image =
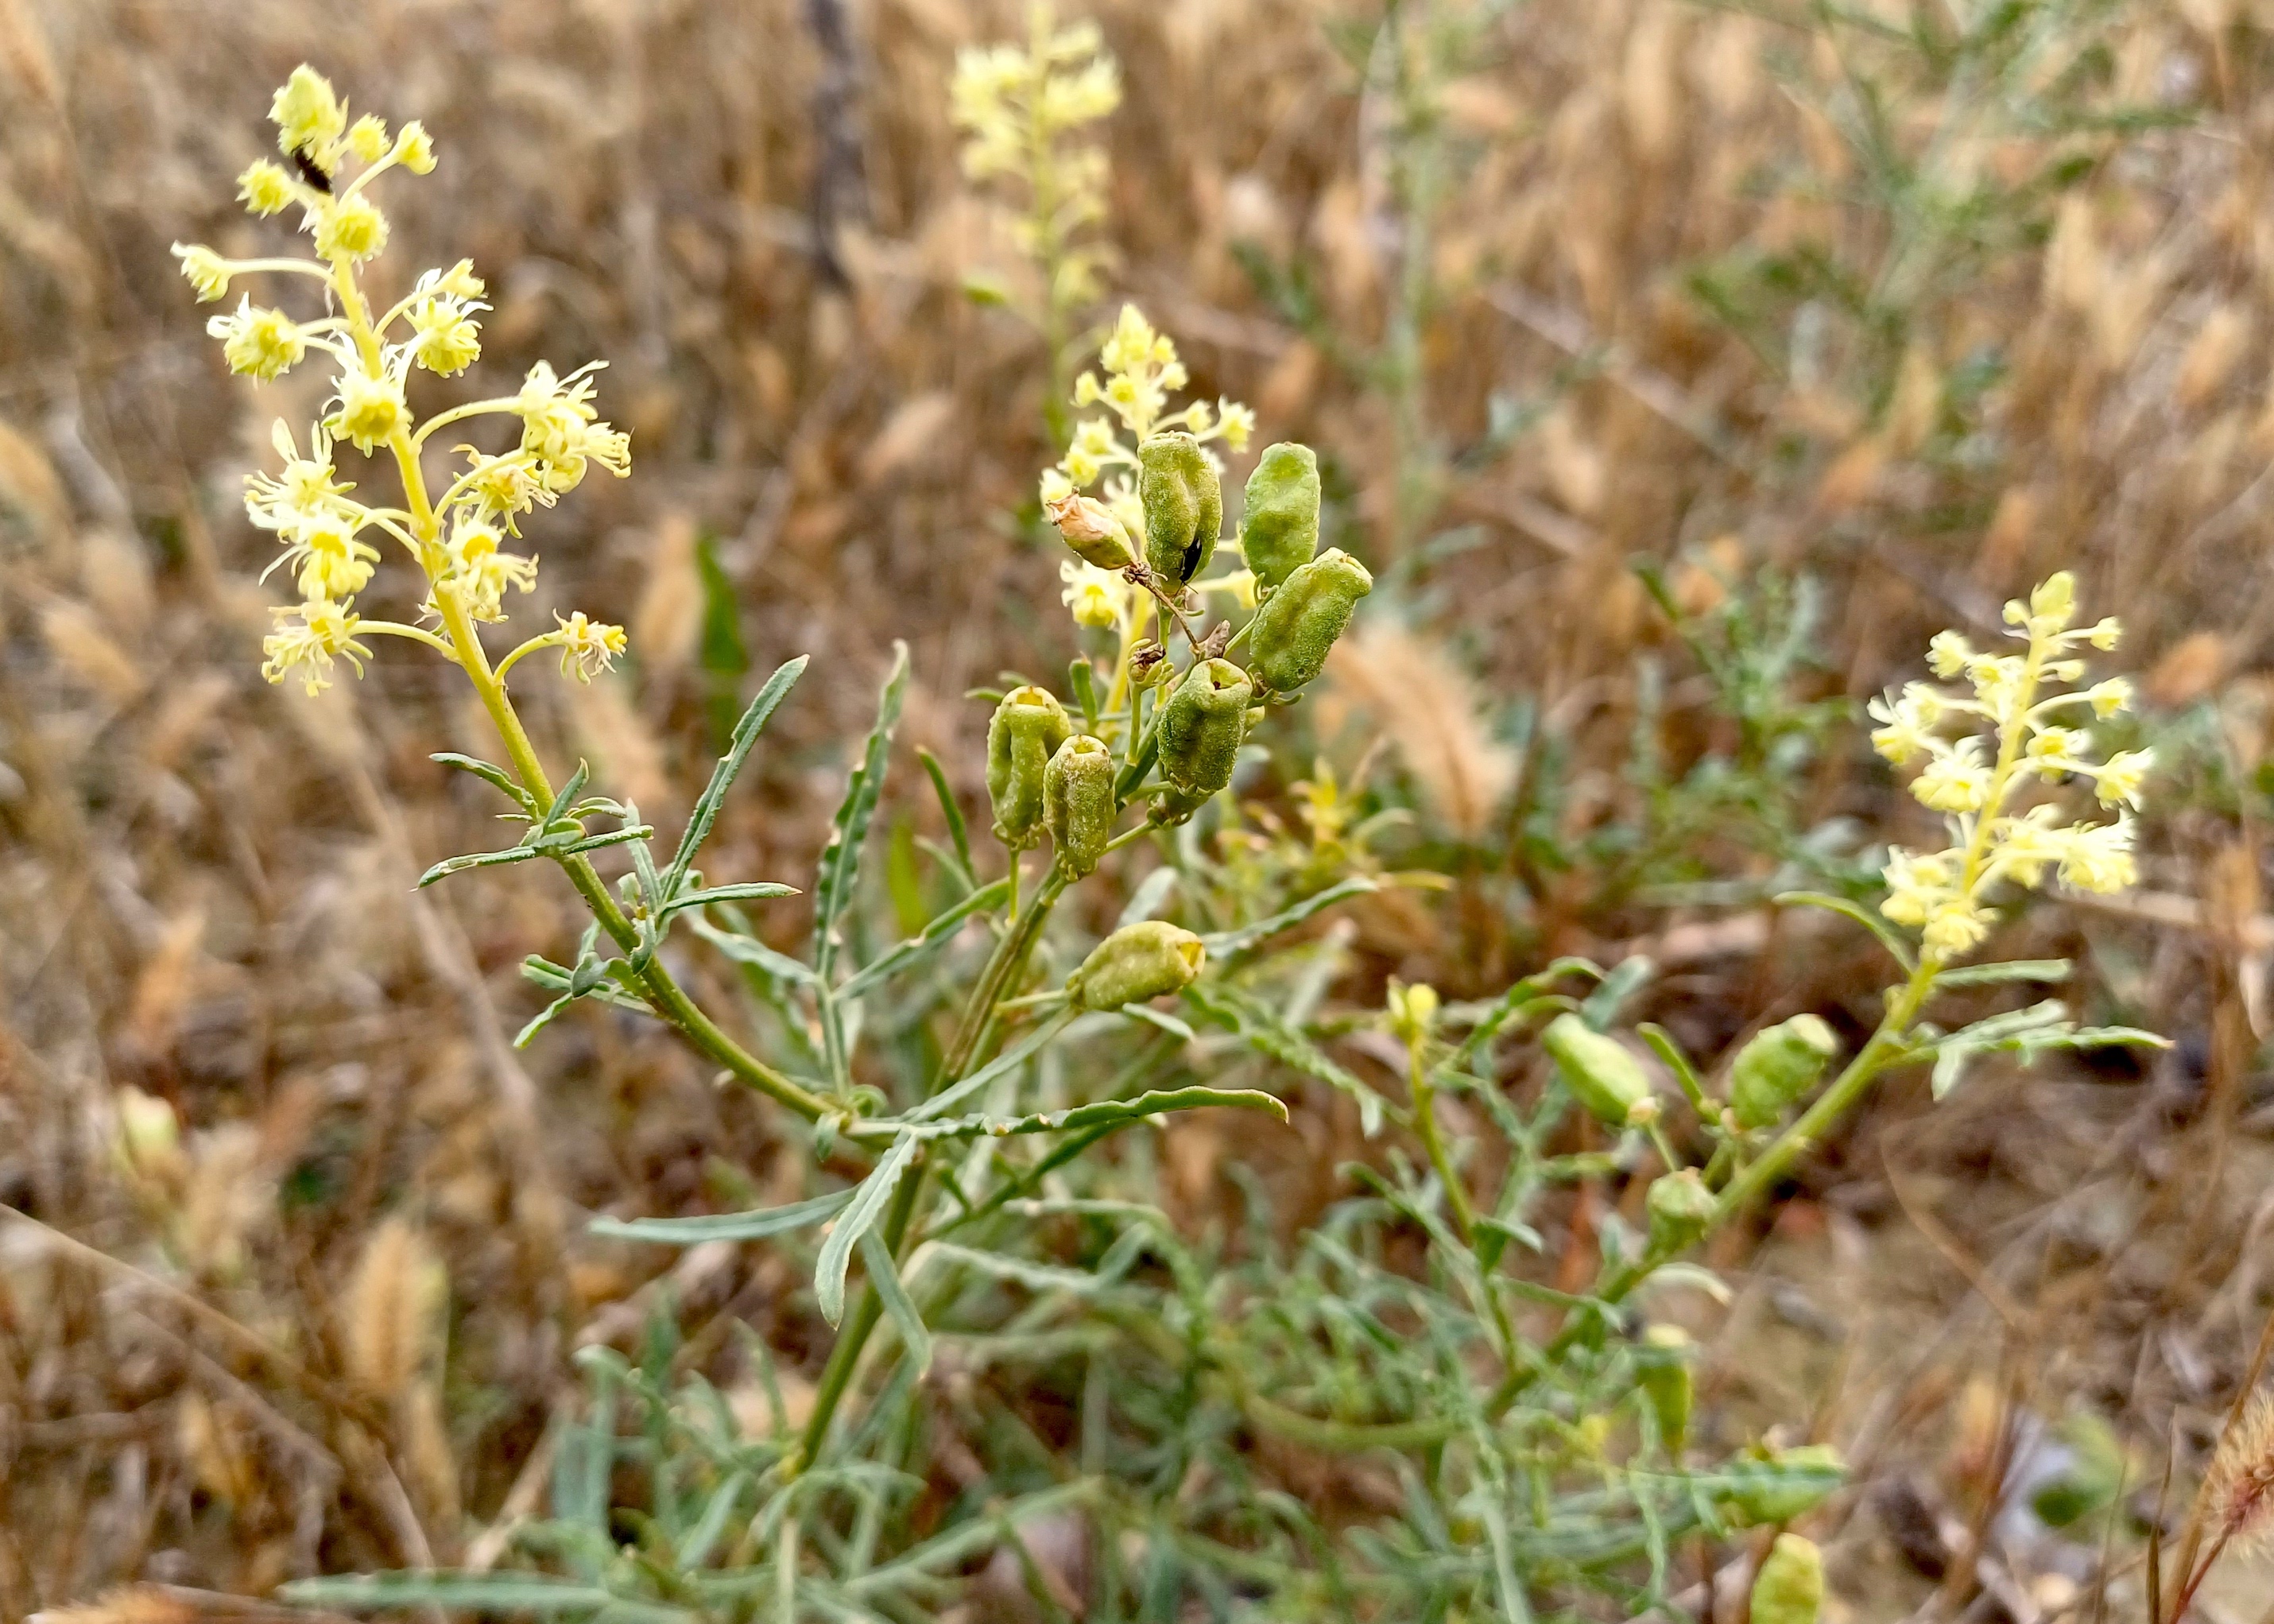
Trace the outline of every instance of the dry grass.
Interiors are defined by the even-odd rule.
[[[969,762],[977,708],[956,697],[1006,665],[1054,661],[1055,578],[1005,517],[1043,459],[1031,344],[998,313],[968,305],[957,283],[974,264],[1013,264],[1005,220],[960,184],[943,78],[955,46],[1012,31],[1012,8],[948,0],[870,0],[856,8],[858,190],[817,207],[812,100],[819,61],[792,0],[0,0],[0,1200],[147,1272],[103,1273],[20,1223],[0,1227],[0,1614],[124,1620],[206,1616],[203,1591],[258,1593],[297,1573],[461,1559],[516,1480],[566,1383],[567,1354],[583,1337],[629,1338],[646,1282],[628,1254],[579,1237],[589,1210],[686,1211],[741,1169],[763,1189],[778,1150],[764,1118],[661,1039],[596,1017],[517,1055],[504,1040],[532,1006],[514,968],[575,928],[569,898],[526,870],[455,894],[413,894],[425,861],[486,839],[483,809],[426,761],[428,749],[479,746],[479,721],[428,668],[388,659],[319,703],[259,682],[262,547],[235,509],[274,416],[305,416],[312,379],[256,395],[221,375],[169,242],[254,240],[222,179],[259,146],[267,90],[297,61],[320,64],[358,103],[424,118],[446,165],[396,219],[406,266],[471,253],[497,304],[483,371],[516,376],[536,354],[607,357],[606,397],[636,435],[636,478],[546,517],[536,539],[561,601],[622,607],[638,666],[572,715],[534,684],[533,720],[663,822],[701,781],[713,699],[732,684],[704,655],[704,549],[734,584],[742,638],[760,668],[797,651],[839,680],[808,683],[714,840],[736,874],[803,868],[834,789],[832,741],[857,732],[894,636],[917,651],[907,733],[951,762]],[[1176,333],[1197,383],[1254,403],[1269,436],[1318,445],[1341,504],[1342,543],[1397,570],[1382,613],[1341,656],[1322,741],[1347,772],[1375,733],[1428,829],[1488,853],[1531,789],[1499,724],[1522,699],[1568,747],[1572,841],[1632,816],[1638,656],[1686,671],[1633,557],[1807,570],[1830,588],[1834,684],[1875,690],[1924,632],[1992,623],[2002,595],[2060,565],[2123,612],[2156,700],[2218,710],[2241,774],[2263,757],[2274,234],[2264,201],[2270,49],[2261,6],[2110,8],[2107,70],[2118,94],[2187,105],[2192,127],[2077,146],[2097,167],[2052,211],[2050,240],[1922,271],[1809,96],[1860,70],[1820,40],[1734,11],[1641,0],[1545,0],[1481,30],[1434,112],[1464,146],[1457,181],[1428,236],[1400,235],[1385,132],[1397,111],[1337,46],[1374,14],[1320,0],[1099,7],[1129,99],[1111,125],[1117,283]],[[2265,948],[2255,897],[2263,802],[2207,796],[2161,826],[2152,880],[2165,899],[2207,898],[2193,916],[2042,918],[2022,928],[2091,955],[2131,1008],[2188,1040],[2156,1089],[2005,1089],[1921,1126],[1900,1090],[1872,1132],[1910,1180],[1892,1185],[1871,1137],[1802,1203],[1793,1241],[1837,1293],[1923,1179],[1956,1264],[1907,1298],[1901,1324],[1956,1326],[1930,1355],[1768,1395],[1887,1439],[1894,1471],[1941,1475],[1961,1544],[2010,1448],[1898,1446],[2000,1347],[2036,1349],[2027,1401],[2047,1414],[2081,1394],[2148,1446],[2173,1425],[2200,1450],[2255,1333],[2266,1280],[2253,1080]],[[1906,331],[1879,355],[1829,323],[1808,354],[1765,355],[1713,321],[1682,282],[1685,266],[1814,242],[1906,293]],[[1360,947],[1459,995],[1507,968],[1541,921],[1503,908],[1508,876],[1467,870],[1444,910],[1370,916]],[[1733,939],[1670,984],[1682,1010],[1724,1038],[1757,1016],[1868,989],[1856,963],[1773,935]],[[697,1319],[732,1314],[794,1364],[817,1355],[819,1325],[747,1256],[707,1258],[677,1292]],[[1362,349],[1393,329],[1402,255],[1427,254],[1438,299],[1414,340],[1426,442],[1323,337]],[[2027,174],[2054,138],[1935,125],[1931,97],[1901,105],[1889,139],[1954,171]],[[1615,941],[1683,925],[1565,891],[1534,897],[1559,940]],[[1309,267],[1321,325],[1300,328],[1242,269],[1243,244]],[[1818,786],[1825,803],[1901,820],[1878,777],[1842,757]],[[163,1100],[182,1126],[173,1140],[121,1164],[120,1117]],[[1661,723],[1669,748],[1706,749],[1721,726],[1678,684]],[[1851,1564],[1856,1617],[1890,1617],[1900,1589]],[[1977,406],[1950,404],[1994,340],[2006,357]],[[1537,407],[1528,433],[1490,439],[1509,405]],[[1992,1434],[2022,1402],[1992,1382]]]

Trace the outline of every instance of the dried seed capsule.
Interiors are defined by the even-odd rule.
[[[1176,789],[1205,798],[1229,784],[1246,724],[1246,712],[1254,690],[1246,674],[1224,659],[1197,661],[1163,704],[1158,721],[1158,759],[1163,775]]]
[[[1093,736],[1077,734],[1060,744],[1050,759],[1043,778],[1043,819],[1057,851],[1057,861],[1073,877],[1086,876],[1096,868],[1111,834],[1115,813],[1115,763],[1108,745]]]
[[[1165,590],[1175,594],[1207,568],[1223,529],[1220,480],[1193,435],[1178,430],[1152,436],[1140,445],[1139,494],[1146,518],[1145,560]]]
[[[1705,1235],[1715,1211],[1716,1201],[1696,1171],[1687,1169],[1666,1174],[1653,1181],[1645,1197],[1651,1251],[1659,1258],[1669,1258],[1689,1248]]]
[[[1676,1326],[1654,1325],[1646,1331],[1638,1361],[1637,1379],[1654,1414],[1662,1444],[1670,1455],[1679,1456],[1684,1446],[1695,1394],[1689,1356],[1692,1340]]]
[[[1246,484],[1239,533],[1244,560],[1261,589],[1276,589],[1299,567],[1311,561],[1316,550],[1320,527],[1321,487],[1315,454],[1306,445],[1282,442],[1267,448]]]
[[[1257,611],[1253,632],[1251,661],[1257,682],[1271,691],[1288,693],[1306,684],[1319,675],[1329,651],[1349,623],[1358,599],[1372,591],[1371,573],[1347,554],[1336,548],[1294,570]]]
[[[998,706],[989,728],[987,777],[997,837],[1016,850],[1035,844],[1040,837],[1046,769],[1052,754],[1072,734],[1070,722],[1059,701],[1047,691],[1029,684],[1012,691]]]
[[[1047,505],[1046,511],[1064,539],[1079,556],[1099,568],[1116,570],[1127,568],[1136,558],[1134,545],[1124,524],[1106,506],[1089,497],[1073,493]]]
[[[1566,1012],[1549,1023],[1540,1040],[1573,1094],[1586,1109],[1608,1126],[1619,1128],[1647,1122],[1656,1116],[1656,1103],[1649,1081],[1638,1060],[1615,1039],[1590,1029],[1577,1015]]]
[[[1759,1569],[1751,1594],[1750,1614],[1752,1624],[1817,1624],[1825,1594],[1821,1553],[1813,1542],[1788,1532],[1779,1536]]]
[[[1729,1101],[1740,1128],[1751,1129],[1772,1126],[1797,1099],[1815,1085],[1838,1046],[1829,1025],[1814,1014],[1803,1014],[1758,1032],[1740,1052],[1733,1066]]]
[[[1205,948],[1199,935],[1164,921],[1149,920],[1122,927],[1103,940],[1067,979],[1066,987],[1071,1001],[1089,1010],[1111,1010],[1178,991],[1196,978],[1205,962]]]

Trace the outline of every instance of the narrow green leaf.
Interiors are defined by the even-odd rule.
[[[1080,1294],[1092,1293],[1113,1283],[1098,1274],[1063,1266],[1045,1265],[970,1248],[943,1241],[930,1243],[925,1250],[935,1258],[1038,1292],[1064,1290]]]
[[[1774,905],[1814,907],[1841,915],[1869,930],[1908,975],[1916,969],[1916,962],[1907,943],[1883,918],[1851,901],[1823,893],[1796,891],[1778,894],[1770,899]]]
[[[918,747],[917,755],[932,783],[945,821],[954,850],[967,875],[971,872],[971,857],[965,819],[939,759],[927,748]]]
[[[1342,881],[1266,918],[1229,930],[1206,935],[1201,939],[1211,961],[1227,959],[1274,935],[1299,925],[1321,910],[1352,896],[1372,893],[1379,888],[1376,880],[1356,876]]]
[[[2022,960],[1962,966],[1937,971],[1934,984],[1939,987],[2003,984],[2013,982],[2058,983],[2068,979],[2074,967],[2065,959]]]
[[[817,1303],[825,1319],[833,1327],[842,1321],[847,1273],[853,1250],[861,1238],[879,1221],[887,1205],[922,1144],[920,1137],[906,1135],[894,1142],[868,1177],[858,1186],[843,1215],[837,1220],[825,1240],[817,1262],[816,1281]]]
[[[1287,1107],[1280,1098],[1261,1090],[1219,1090],[1201,1085],[1152,1091],[1132,1099],[1098,1101],[1065,1110],[1008,1119],[979,1115],[922,1125],[917,1133],[927,1137],[998,1137],[1076,1130],[1118,1124],[1179,1111],[1210,1107],[1255,1110],[1269,1114],[1284,1123],[1288,1119]]]
[[[474,774],[501,790],[522,808],[524,814],[534,817],[538,810],[535,797],[503,768],[494,764],[456,752],[445,752],[431,754],[430,759]]]
[[[748,1470],[737,1470],[728,1475],[714,1491],[699,1519],[681,1543],[677,1554],[678,1567],[684,1572],[702,1569],[718,1544],[743,1495],[755,1488],[756,1479]]]
[[[895,641],[894,656],[881,692],[877,720],[867,738],[861,760],[851,774],[822,857],[816,888],[815,968],[823,984],[829,982],[840,944],[839,923],[853,897],[861,853],[881,791],[891,743],[901,713],[909,671],[908,650],[905,642]]]
[[[1359,1107],[1363,1134],[1370,1139],[1378,1133],[1385,1116],[1385,1103],[1381,1095],[1258,1000],[1222,982],[1202,982],[1185,990],[1185,1001],[1219,1026],[1236,1034],[1250,1048],[1351,1096]]]
[[[538,986],[556,993],[571,993],[579,997],[592,997],[610,1005],[645,1014],[654,1014],[651,1006],[642,998],[606,980],[582,989],[576,988],[573,971],[534,954],[524,960],[522,968],[524,978]]]
[[[899,942],[849,978],[838,992],[840,1001],[857,1000],[889,977],[905,970],[920,958],[945,943],[973,913],[993,908],[1008,897],[1007,878],[978,889],[934,917],[919,934]]]
[[[1053,1040],[1072,1019],[1071,1013],[1062,1012],[1042,1022],[1020,1042],[985,1066],[916,1106],[898,1121],[909,1123],[924,1122],[942,1116],[956,1106],[983,1091],[1000,1077],[1018,1068]]]
[[[1179,883],[1179,872],[1164,865],[1148,873],[1124,907],[1117,921],[1116,929],[1122,928],[1156,917]]]
[[[512,1040],[512,1046],[516,1050],[525,1049],[532,1040],[576,999],[576,994],[565,993],[553,1000],[521,1028]]]
[[[561,818],[565,810],[574,803],[590,779],[589,763],[580,758],[576,769],[554,797],[538,821],[540,829],[549,832],[553,825]]]
[[[1507,1024],[1540,1001],[1553,983],[1572,974],[1601,978],[1603,971],[1590,960],[1568,956],[1556,959],[1539,971],[1511,985],[1479,1016],[1469,1033],[1447,1063],[1456,1069],[1466,1069],[1480,1053],[1487,1053],[1492,1043]]]
[[[666,917],[689,908],[703,906],[716,903],[764,900],[801,895],[798,888],[775,882],[745,882],[692,891],[681,892],[661,908],[660,914]]]
[[[788,1205],[730,1213],[678,1218],[626,1220],[600,1217],[590,1220],[589,1233],[604,1236],[680,1245],[692,1245],[712,1240],[742,1241],[760,1239],[799,1230],[828,1219],[855,1200],[855,1190],[848,1189]]]
[[[391,1572],[305,1579],[279,1586],[276,1595],[293,1604],[357,1610],[427,1606],[463,1608],[489,1613],[524,1611],[548,1613],[607,1607],[634,1609],[619,1616],[660,1620],[689,1620],[696,1616],[682,1610],[652,1604],[628,1602],[599,1586],[526,1573],[468,1573],[440,1570]]]
[[[417,882],[417,888],[423,888],[451,875],[476,868],[507,865],[529,860],[543,854],[532,849],[519,846],[501,850],[463,855],[438,862],[428,869]]]
[[[759,968],[778,979],[808,987],[818,986],[818,977],[807,964],[771,948],[753,935],[724,930],[699,918],[692,925],[697,933],[731,958]]]
[[[1083,719],[1085,731],[1095,736],[1098,729],[1099,706],[1095,684],[1095,672],[1088,657],[1077,655],[1069,662],[1069,685]]]
[[[782,664],[767,680],[736,723],[727,751],[717,762],[705,789],[696,803],[667,872],[667,894],[675,894],[699,849],[714,825],[722,803],[768,720],[805,669],[809,657],[802,654]]]
[[[1196,1041],[1196,1034],[1187,1023],[1175,1016],[1141,1003],[1124,1006],[1118,1012],[1122,1016],[1153,1026],[1185,1042]]]
[[[905,1288],[891,1253],[879,1233],[872,1228],[862,1235],[860,1244],[865,1270],[913,1363],[919,1379],[929,1371],[933,1352],[931,1338],[916,1307]]]

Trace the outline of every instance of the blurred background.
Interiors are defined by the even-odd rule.
[[[1984,1078],[1932,1115],[1909,1077],[1811,1170],[1764,1252],[1728,1236],[1747,1284],[1713,1367],[1716,1401],[1863,1426],[1854,1617],[1898,1619],[1951,1579],[1980,1490],[2080,1405],[2128,1417],[2138,1441],[2207,1437],[2256,1335],[2267,1220],[2260,826],[2270,784],[2274,308],[2274,9],[2257,0],[1859,0],[1853,5],[1621,0],[1100,0],[1124,97],[1096,133],[1110,158],[1101,323],[1127,298],[1176,338],[1199,393],[1251,404],[1261,435],[1319,448],[1330,533],[1382,585],[1256,794],[1268,811],[1332,779],[1362,812],[1397,811],[1382,860],[1446,876],[1356,913],[1367,998],[1391,974],[1475,997],[1564,951],[1657,960],[1652,1014],[1711,1054],[1759,1018],[1813,1007],[1867,1029],[1879,967],[1847,933],[1795,939],[1760,901],[1791,884],[1867,895],[1876,845],[1927,830],[1852,724],[1939,628],[1994,634],[2002,600],[2058,567],[2077,570],[2088,614],[2120,613],[2159,759],[2139,894],[2016,920],[2000,954],[2079,957],[2088,1011],[2172,1034],[2165,1060]],[[634,434],[634,471],[530,522],[540,613],[578,605],[629,625],[632,658],[584,694],[527,684],[539,745],[674,825],[757,676],[796,652],[816,659],[714,840],[722,873],[796,877],[811,863],[893,638],[915,651],[904,749],[932,748],[978,805],[979,684],[1066,658],[1056,542],[1036,525],[1048,359],[1032,330],[974,287],[1022,285],[1015,197],[963,176],[946,87],[959,48],[1024,34],[1019,7],[970,0],[0,1],[0,1200],[112,1258],[0,1222],[0,1614],[17,1617],[131,1581],[254,1595],[294,1575],[455,1554],[504,1518],[582,1341],[631,1339],[659,1290],[654,1254],[585,1240],[586,1213],[697,1212],[779,1176],[769,1120],[659,1033],[586,1011],[519,1053],[507,1040],[542,1002],[517,967],[579,928],[574,898],[547,873],[413,893],[433,857],[493,842],[486,806],[426,754],[487,745],[485,721],[443,667],[395,647],[317,700],[260,680],[270,546],[238,501],[276,419],[313,415],[321,369],[257,388],[227,375],[168,245],[275,253],[283,231],[239,212],[230,179],[270,146],[269,92],[307,60],[362,110],[425,122],[442,167],[393,194],[392,277],[471,256],[494,304],[471,393],[509,391],[531,361],[603,359],[602,410]],[[741,1319],[809,1371],[826,1333],[783,1271],[733,1250],[691,1253],[668,1284],[693,1325]],[[383,1411],[395,1470],[312,1439],[251,1336]],[[1206,1222],[1236,1151],[1205,1120],[1171,1135],[1171,1210]],[[1999,1576],[1988,1617],[2044,1618],[2062,1594]],[[904,776],[894,839],[938,833]]]

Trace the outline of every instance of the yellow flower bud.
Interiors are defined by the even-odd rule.
[[[1164,921],[1150,920],[1122,927],[1101,942],[1069,978],[1065,986],[1073,1002],[1089,1010],[1110,1010],[1179,991],[1198,977],[1206,959],[1201,940],[1191,932]]]
[[[252,214],[265,217],[276,215],[295,200],[294,183],[279,164],[264,159],[255,161],[239,176],[239,196]]]
[[[280,149],[287,155],[300,153],[328,174],[335,165],[330,149],[342,135],[345,124],[345,112],[328,80],[305,64],[295,69],[283,87],[275,94],[270,116],[278,127]]]
[[[384,215],[365,196],[359,194],[326,200],[321,208],[314,238],[317,252],[328,260],[361,261],[372,258],[384,249],[389,230]]]

